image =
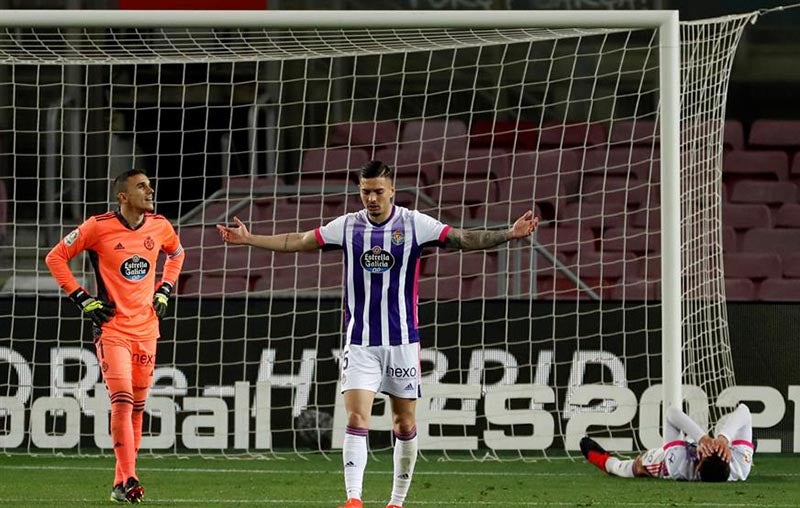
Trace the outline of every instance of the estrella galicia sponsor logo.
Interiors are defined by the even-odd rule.
[[[144,279],[150,271],[150,263],[147,259],[143,258],[138,255],[135,255],[123,261],[120,267],[120,272],[125,279],[132,281],[138,281]]]
[[[391,378],[412,379],[417,377],[417,368],[415,367],[406,368],[398,367],[393,367],[387,364],[386,369],[386,375]]]
[[[360,258],[360,262],[363,269],[371,273],[382,273],[391,269],[395,262],[394,258],[390,252],[384,250],[379,246],[374,246],[372,249],[363,253]]]

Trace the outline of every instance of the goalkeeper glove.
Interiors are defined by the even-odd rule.
[[[168,282],[162,282],[156,290],[153,299],[153,306],[158,317],[161,318],[165,316],[168,306],[168,302],[173,286]]]
[[[90,317],[96,326],[100,327],[111,319],[115,314],[114,304],[109,302],[105,302],[90,295],[82,288],[79,288],[69,295],[69,298],[81,309],[85,316]]]

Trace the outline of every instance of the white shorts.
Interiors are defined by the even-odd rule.
[[[383,346],[346,345],[344,349],[341,364],[341,391],[360,389],[387,394],[398,398],[409,399],[417,399],[421,397],[420,380],[420,348],[419,343]]]

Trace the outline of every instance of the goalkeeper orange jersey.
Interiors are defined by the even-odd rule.
[[[161,215],[146,213],[143,221],[133,229],[119,212],[109,212],[91,217],[61,240],[47,255],[46,262],[59,286],[69,294],[80,287],[68,265],[68,261],[83,251],[87,251],[97,278],[99,299],[116,304],[116,315],[102,326],[102,335],[110,335],[137,340],[151,340],[160,336],[158,319],[153,306],[157,261],[160,250],[168,255],[163,270],[162,280],[175,286],[184,260],[184,253],[178,237],[169,221]]]

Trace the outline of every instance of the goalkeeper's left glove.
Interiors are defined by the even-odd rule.
[[[161,318],[165,316],[168,306],[168,301],[173,288],[171,283],[164,281],[159,286],[154,293],[153,302],[153,306],[158,317]]]

